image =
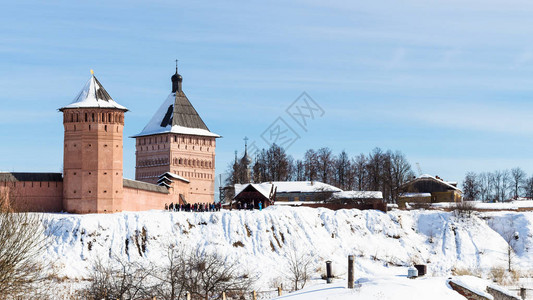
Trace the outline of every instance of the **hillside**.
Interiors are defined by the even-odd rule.
[[[469,218],[458,218],[452,213],[436,211],[393,211],[386,214],[376,211],[314,209],[302,207],[270,207],[262,211],[226,211],[206,213],[169,212],[157,211],[91,215],[44,214],[43,224],[52,239],[51,244],[42,255],[41,260],[52,262],[58,276],[76,280],[86,278],[89,269],[96,258],[106,258],[114,254],[131,261],[141,261],[164,265],[169,244],[190,245],[204,251],[215,251],[232,260],[238,260],[243,267],[256,272],[260,278],[256,285],[256,290],[273,290],[277,283],[284,282],[288,287],[286,257],[293,251],[307,253],[313,258],[316,283],[323,272],[326,260],[333,260],[335,276],[344,277],[346,257],[350,254],[356,255],[355,266],[355,278],[403,274],[407,273],[405,267],[412,263],[427,263],[430,276],[447,276],[454,269],[480,270],[487,273],[493,266],[507,266],[507,243],[505,237],[518,231],[520,238],[512,243],[517,256],[513,258],[513,266],[526,269],[531,267],[533,260],[531,256],[533,213],[525,212],[494,212],[478,214]]]

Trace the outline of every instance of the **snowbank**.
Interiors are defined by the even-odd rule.
[[[512,263],[523,268],[533,267],[533,258],[529,251],[532,245],[533,212],[494,212],[475,215],[469,219],[459,219],[452,213],[437,211],[393,211],[386,214],[378,211],[342,210],[334,211],[322,208],[270,206],[262,211],[227,211],[198,213],[157,211],[78,215],[62,214],[44,214],[43,225],[51,238],[50,245],[42,255],[41,260],[52,262],[58,275],[74,279],[86,278],[88,269],[97,257],[105,258],[114,254],[130,261],[141,261],[159,265],[165,264],[168,245],[181,243],[205,251],[216,251],[229,259],[238,260],[242,266],[257,273],[260,279],[255,288],[259,290],[274,289],[273,282],[286,282],[283,286],[289,286],[286,256],[293,252],[303,253],[313,258],[313,276],[318,282],[325,269],[325,260],[333,260],[334,275],[341,278],[345,276],[347,255],[356,255],[355,266],[356,277],[388,276],[407,275],[407,267],[413,263],[428,264],[428,276],[448,276],[452,269],[487,270],[495,266],[507,266],[507,243],[505,236],[507,230],[518,231],[520,238],[511,244],[517,253]]]

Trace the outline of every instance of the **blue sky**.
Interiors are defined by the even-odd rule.
[[[525,1],[348,1],[245,1],[192,3],[181,1],[11,1],[3,4],[0,13],[0,134],[0,171],[60,171],[62,162],[63,119],[57,109],[71,102],[89,78],[91,68],[115,101],[129,108],[124,133],[126,137],[139,133],[170,91],[175,58],[180,59],[180,72],[184,78],[184,90],[211,130],[222,135],[217,144],[216,174],[224,172],[235,150],[242,151],[244,135],[261,147],[268,147],[260,136],[278,117],[282,117],[301,137],[287,151],[297,159],[309,148],[329,147],[336,153],[345,150],[351,155],[370,152],[374,147],[403,151],[413,165],[419,161],[423,172],[460,182],[467,171],[489,171],[520,166],[529,174],[533,174],[533,121],[530,115],[533,110],[533,3]],[[324,111],[324,115],[309,121],[305,132],[286,114],[285,109],[305,90]],[[134,178],[134,139],[124,140],[124,172],[126,177]]]

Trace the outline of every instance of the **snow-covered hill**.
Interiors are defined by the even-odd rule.
[[[519,232],[519,238],[511,243],[517,254],[512,263],[519,268],[530,268],[533,264],[531,250],[532,244],[533,212],[497,212],[485,213],[468,218],[458,218],[452,213],[436,211],[393,211],[386,214],[376,211],[343,210],[335,211],[302,207],[270,207],[262,211],[227,211],[198,213],[157,211],[91,215],[44,214],[43,224],[51,238],[51,243],[41,259],[52,262],[59,276],[82,280],[96,257],[105,258],[115,254],[131,261],[142,261],[160,265],[165,262],[166,250],[170,244],[180,243],[208,251],[215,251],[240,262],[242,266],[257,273],[260,278],[255,289],[262,290],[273,289],[274,283],[287,282],[287,267],[286,258],[291,252],[306,253],[312,257],[315,264],[315,277],[319,278],[325,268],[325,260],[333,260],[334,274],[341,277],[345,276],[347,255],[356,254],[355,267],[356,277],[393,275],[406,271],[405,267],[413,263],[426,263],[430,275],[447,276],[452,269],[488,270],[495,266],[506,266],[508,258],[506,236]]]

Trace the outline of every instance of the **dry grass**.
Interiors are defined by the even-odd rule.
[[[489,273],[490,279],[491,279],[495,282],[501,285],[513,285],[517,283],[518,283],[520,277],[523,277],[520,271],[517,271],[513,270],[509,272],[505,267],[492,267]]]
[[[478,269],[462,268],[458,268],[454,267],[451,271],[454,276],[465,276],[465,275],[481,277],[481,271]]]

